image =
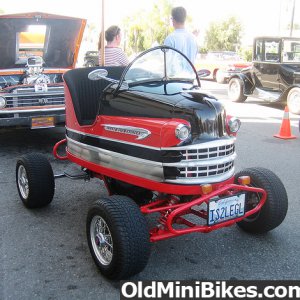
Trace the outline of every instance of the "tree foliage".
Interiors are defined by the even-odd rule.
[[[150,11],[141,10],[134,14],[124,20],[124,29],[126,40],[126,52],[130,54],[131,53],[137,53],[145,50],[151,47],[155,43],[162,44],[166,36],[171,32],[172,28],[170,25],[170,14],[172,6],[169,0],[161,0],[155,2]]]
[[[205,37],[204,44],[205,42],[205,48],[209,51],[223,50],[232,51],[236,51],[239,46],[240,46],[241,42],[242,26],[240,22],[234,17],[231,17],[226,20],[219,22],[212,22],[206,32]]]

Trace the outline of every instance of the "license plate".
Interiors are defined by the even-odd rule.
[[[213,225],[243,216],[245,213],[245,195],[243,192],[242,194],[238,194],[233,196],[222,198],[217,199],[213,199],[209,201],[208,210],[208,225]]]
[[[34,129],[43,128],[47,128],[54,127],[54,117],[52,116],[50,117],[33,117],[31,121],[31,128]]]

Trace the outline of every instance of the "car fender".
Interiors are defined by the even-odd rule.
[[[283,92],[280,97],[280,101],[286,101],[287,99],[287,97],[290,91],[294,88],[300,88],[300,84],[294,84],[292,85],[287,87]]]
[[[249,74],[239,73],[240,74],[235,74],[230,77],[229,80],[229,81],[233,78],[238,78],[243,81],[244,85],[244,93],[245,95],[252,94],[254,89],[254,85],[251,79],[250,72]]]

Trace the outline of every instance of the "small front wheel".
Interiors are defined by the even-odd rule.
[[[142,271],[147,264],[150,253],[150,243],[148,227],[145,219],[136,203],[126,196],[115,195],[103,198],[95,202],[89,210],[87,216],[86,229],[89,248],[92,256],[101,273],[109,279],[118,280],[127,278]]]
[[[262,168],[248,168],[236,174],[236,179],[241,176],[251,176],[251,186],[264,189],[267,193],[267,199],[261,210],[237,223],[237,225],[247,232],[254,233],[265,233],[279,226],[283,221],[287,213],[288,205],[288,197],[284,186],[280,179],[270,170]],[[259,203],[260,199],[259,195],[256,193],[247,193],[247,197],[246,208],[251,209],[255,207]]]
[[[243,91],[244,89],[244,85],[243,81],[239,78],[231,78],[228,85],[228,96],[231,101],[236,102],[244,102],[247,98],[247,96],[245,96]]]
[[[53,171],[51,166],[49,162],[43,155],[37,153],[33,153],[22,156],[18,160],[16,166],[16,181],[19,195],[24,205],[28,208],[36,208],[43,207],[47,205],[52,201],[54,194],[55,185]]]

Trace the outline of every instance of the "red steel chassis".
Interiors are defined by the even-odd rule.
[[[66,155],[62,156],[58,154],[58,148],[67,143],[65,138],[54,145],[53,154],[58,160],[68,160],[90,171],[92,176],[104,181],[109,194],[112,194],[107,183],[107,177],[111,177],[129,183],[135,182],[135,185],[159,192],[160,194],[155,201],[140,207],[141,212],[145,214],[160,213],[158,221],[159,225],[150,230],[150,241],[154,242],[194,232],[200,232],[205,233],[225,227],[230,226],[258,212],[267,200],[267,193],[264,189],[253,187],[246,185],[242,185],[240,181],[236,185],[234,177],[220,183],[212,184],[212,191],[207,194],[204,194],[200,185],[177,185],[157,182],[147,179],[124,173],[82,160],[73,155],[66,149]],[[198,210],[194,208],[204,204],[208,205],[208,202],[215,197],[226,197],[234,195],[240,192],[249,192],[259,194],[260,201],[257,206],[247,212],[241,217],[225,221],[214,225],[201,224],[185,219],[184,215],[192,215],[197,217],[202,220],[207,220],[207,211],[203,209]],[[188,202],[180,203],[177,195],[187,195],[192,197]],[[174,228],[174,224],[184,225],[186,228]]]

